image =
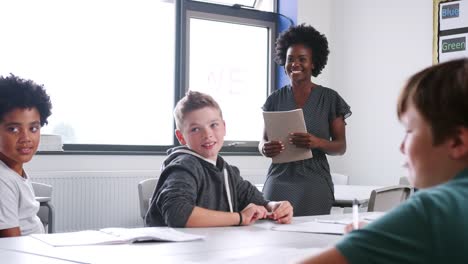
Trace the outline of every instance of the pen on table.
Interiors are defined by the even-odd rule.
[[[355,199],[354,198],[352,207],[353,225],[353,229],[356,230],[359,228],[359,222],[358,207],[359,203],[357,199]]]

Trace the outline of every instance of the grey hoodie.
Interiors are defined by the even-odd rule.
[[[264,199],[262,193],[254,186],[249,182],[240,177],[238,168],[230,165],[220,156],[218,156],[216,166],[200,157],[200,156],[186,147],[177,147],[172,149],[168,150],[168,156],[164,162],[162,172],[151,201],[150,208],[145,218],[145,222],[146,226],[161,226],[184,227],[195,206],[213,210],[230,212],[230,208],[227,196],[226,187],[223,170],[225,168],[228,174],[228,181],[232,204],[232,210],[236,212],[240,211],[246,207],[250,202],[259,205],[265,205],[269,202]]]

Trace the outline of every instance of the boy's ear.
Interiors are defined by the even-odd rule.
[[[468,159],[468,128],[464,127],[462,127],[458,129],[458,130],[452,141],[450,146],[451,150],[450,157],[455,160]]]
[[[175,134],[178,140],[181,145],[186,145],[186,142],[181,131],[178,129],[176,129],[175,132]]]

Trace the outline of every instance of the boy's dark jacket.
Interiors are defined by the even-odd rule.
[[[249,182],[241,178],[237,167],[229,165],[220,155],[218,157],[216,166],[200,157],[197,153],[193,152],[188,148],[183,146],[168,150],[168,156],[164,161],[161,175],[151,200],[150,208],[146,215],[145,220],[146,226],[161,226],[184,227],[195,206],[218,211],[230,211],[224,180],[224,176],[223,169],[226,168],[228,175],[228,179],[233,211],[238,212],[245,208],[250,202],[259,205],[266,205],[268,202],[263,197],[262,193],[253,185]]]

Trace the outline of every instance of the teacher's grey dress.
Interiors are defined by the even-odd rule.
[[[334,187],[331,179],[330,170],[326,155],[321,149],[312,149],[313,158],[305,160],[278,164],[271,164],[268,173],[266,181],[264,185],[263,192],[267,200],[278,201],[286,200],[290,201],[294,208],[294,216],[329,214],[334,200]],[[347,119],[351,114],[350,107],[337,92],[331,89],[319,85],[313,88],[303,108],[304,117],[308,133],[324,139],[331,139],[330,123],[336,118],[341,116]],[[297,108],[294,98],[291,86],[288,85],[270,94],[262,108],[265,111],[285,111],[292,110]],[[287,141],[282,143],[289,144]]]

